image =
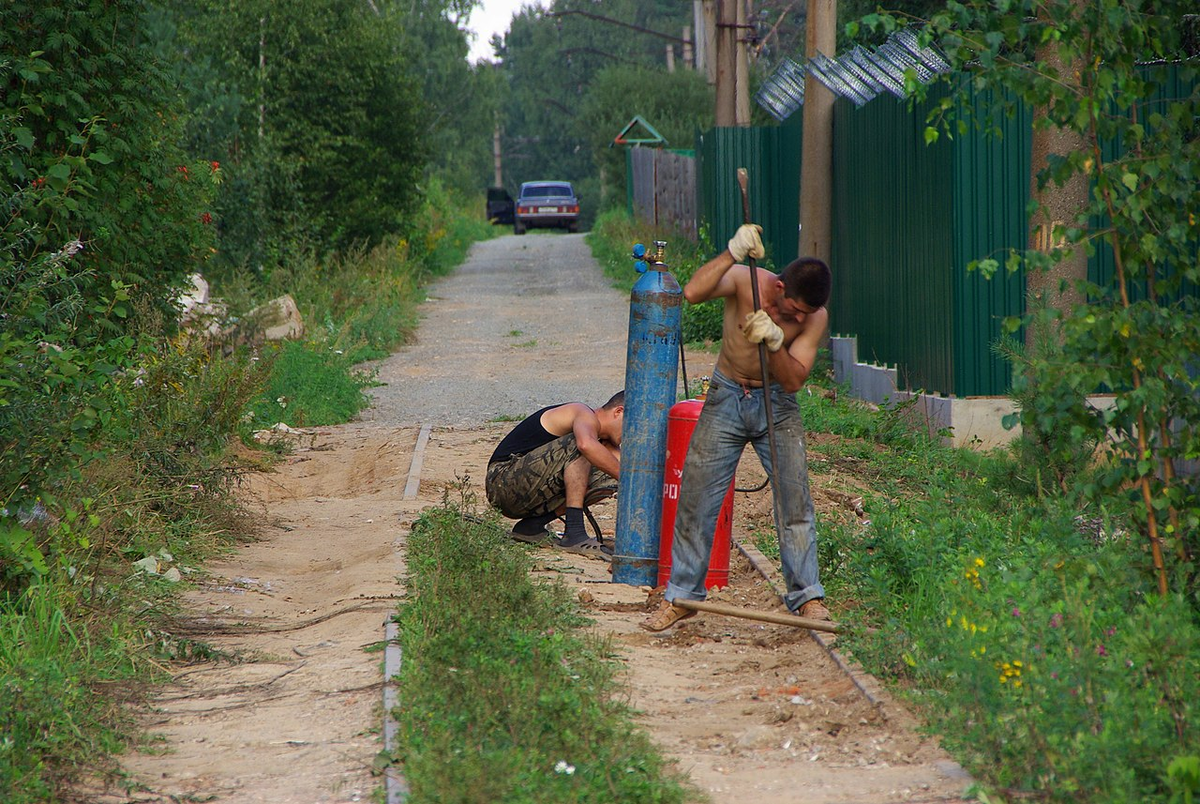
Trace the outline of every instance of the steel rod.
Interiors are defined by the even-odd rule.
[[[771,468],[767,475],[771,479],[773,510],[777,536],[782,546],[782,524],[779,494],[779,486],[774,476],[779,467],[777,458],[775,432],[771,401],[770,378],[766,343],[760,340],[758,347],[762,385],[764,412],[767,422],[768,439]],[[740,188],[742,200],[744,223],[748,224],[752,223],[748,191],[748,171],[744,168],[737,168],[737,178]],[[758,312],[761,308],[760,294],[757,278],[756,260],[749,255],[746,262],[749,268],[754,311]]]

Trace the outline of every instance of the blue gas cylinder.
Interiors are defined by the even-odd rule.
[[[625,382],[625,406],[622,432],[620,489],[618,495],[612,578],[613,582],[652,587],[656,582],[662,507],[662,495],[668,415],[676,397],[682,294],[679,284],[670,273],[657,267],[642,274],[632,289]]]

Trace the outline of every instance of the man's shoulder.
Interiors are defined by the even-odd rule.
[[[551,406],[545,410],[547,413],[556,414],[565,414],[576,415],[583,411],[591,412],[593,408],[581,402],[574,401],[572,402],[566,402]]]
[[[595,416],[594,410],[583,402],[567,402],[549,408],[543,413],[543,423],[555,425],[564,431],[571,428],[576,419],[582,416]]]

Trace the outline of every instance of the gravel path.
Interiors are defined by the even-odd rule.
[[[623,386],[629,311],[629,293],[611,286],[585,244],[583,234],[547,234],[509,235],[474,244],[464,264],[451,276],[434,283],[419,310],[422,320],[417,341],[377,365],[379,381],[387,384],[371,390],[375,406],[363,414],[363,421],[390,426],[468,426],[504,418],[522,417],[546,404],[577,400],[597,407]]]

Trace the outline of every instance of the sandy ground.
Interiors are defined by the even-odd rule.
[[[190,801],[301,803],[369,801],[383,786],[371,763],[382,747],[383,625],[402,588],[406,534],[421,510],[466,487],[482,498],[482,477],[491,450],[517,417],[550,402],[578,399],[598,405],[623,384],[629,296],[606,285],[578,235],[508,236],[477,245],[463,269],[432,288],[417,341],[377,367],[384,386],[374,390],[376,405],[359,423],[305,431],[274,472],[253,476],[244,492],[246,504],[262,515],[260,539],[205,567],[206,579],[185,594],[186,629],[220,652],[213,661],[175,668],[175,681],[158,694],[143,723],[156,740],[124,760],[131,788],[81,791],[80,798],[101,803]],[[611,635],[625,662],[629,694],[644,727],[715,802],[958,802],[970,779],[934,743],[919,734],[909,713],[836,651],[836,640],[799,629],[704,613],[659,636],[636,627],[659,602],[651,589],[610,583],[607,563],[532,546],[538,573],[561,578],[575,586],[598,631]],[[753,549],[733,551],[730,586],[709,599],[767,612],[779,605],[769,583],[751,562],[771,568]],[[822,517],[861,517],[860,487],[851,475],[812,476],[816,504]],[[740,541],[754,528],[770,529],[768,493],[738,494],[733,531]],[[739,487],[755,486],[762,472],[749,452],[740,471]],[[593,508],[607,538],[613,538],[615,504]],[[689,375],[710,370],[712,356],[689,355]],[[823,437],[813,433],[809,450],[819,454]]]

